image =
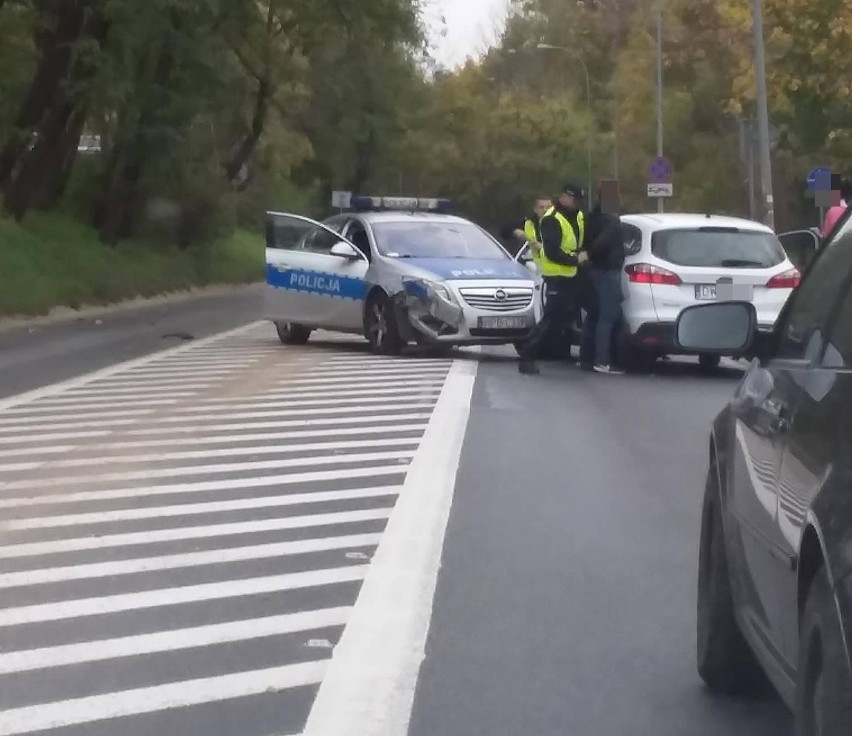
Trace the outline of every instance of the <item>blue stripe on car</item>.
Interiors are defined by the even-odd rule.
[[[266,275],[267,284],[274,287],[294,291],[317,294],[347,299],[362,300],[366,297],[367,289],[367,284],[364,280],[335,274],[297,269],[290,269],[280,270],[274,266],[267,264]]]
[[[528,268],[509,260],[454,258],[411,258],[407,262],[419,269],[432,273],[440,280],[519,280],[529,281],[533,280]]]

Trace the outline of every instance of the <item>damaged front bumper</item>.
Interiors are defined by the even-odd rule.
[[[423,280],[404,280],[403,290],[396,295],[395,302],[401,319],[397,320],[401,328],[409,332],[407,339],[418,340],[424,338],[440,342],[453,342],[464,332],[465,322],[464,312],[449,289],[443,285]]]
[[[397,321],[404,339],[408,341],[461,345],[492,344],[504,344],[524,340],[535,323],[535,309],[532,299],[533,288],[529,287],[530,303],[515,310],[488,310],[473,306],[466,301],[462,288],[457,285],[412,278],[403,280],[403,289],[394,297],[397,313]],[[502,290],[499,284],[485,287],[478,284],[474,286],[463,286],[474,290]]]

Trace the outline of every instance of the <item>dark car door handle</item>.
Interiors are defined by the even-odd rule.
[[[770,399],[763,402],[761,409],[767,417],[768,430],[774,434],[782,434],[788,431],[790,426],[787,416],[787,408],[785,404]]]

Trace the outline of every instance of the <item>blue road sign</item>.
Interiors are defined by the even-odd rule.
[[[658,157],[650,163],[648,171],[650,181],[654,183],[670,183],[673,175],[673,167],[670,161],[664,157]]]
[[[827,167],[816,167],[809,172],[807,179],[807,185],[809,190],[815,190],[817,187],[818,182],[821,189],[830,189],[831,169]]]

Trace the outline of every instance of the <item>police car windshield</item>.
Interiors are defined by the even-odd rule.
[[[505,252],[480,228],[470,223],[455,222],[401,221],[375,222],[372,227],[379,252],[387,257],[408,258],[462,258],[504,260],[508,258]]]

